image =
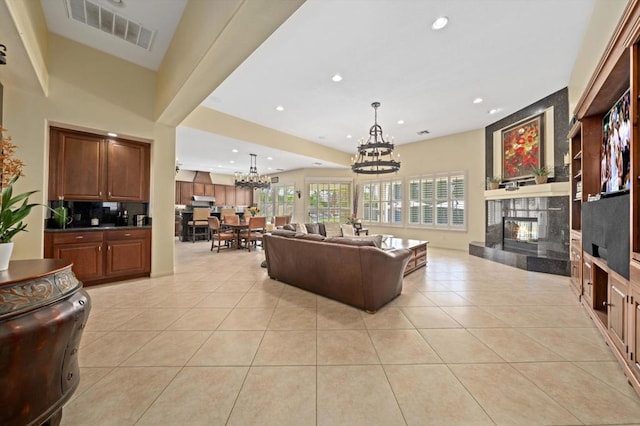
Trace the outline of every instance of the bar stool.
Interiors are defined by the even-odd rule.
[[[210,212],[210,208],[194,208],[192,220],[187,222],[188,230],[191,233],[192,241],[194,244],[196,236],[205,236],[208,242],[210,237],[209,234],[209,224],[208,219]]]

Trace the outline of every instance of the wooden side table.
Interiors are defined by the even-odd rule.
[[[0,425],[59,425],[62,414],[62,407],[72,396],[79,384],[78,350],[82,334],[90,312],[90,298],[71,270],[72,262],[56,259],[11,261],[8,270],[0,272],[0,374],[2,381],[0,393]]]

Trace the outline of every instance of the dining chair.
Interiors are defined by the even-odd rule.
[[[275,216],[274,220],[274,224],[276,228],[281,227],[289,223],[290,223],[290,216],[288,215],[286,216]]]
[[[236,239],[235,233],[222,230],[221,228],[221,224],[218,218],[214,216],[208,217],[208,224],[210,233],[211,241],[211,247],[210,251],[213,251],[215,241],[218,240],[217,248],[217,252],[220,252],[221,242],[225,240],[225,246],[229,247],[230,246],[229,242]]]
[[[223,223],[226,224],[236,224],[236,225],[240,223],[239,218],[239,216],[235,214],[228,216],[223,216]]]
[[[220,211],[220,217],[223,218],[226,216],[232,216],[236,214],[235,209],[231,208],[222,208]]]
[[[202,235],[209,239],[208,220],[210,213],[210,208],[193,208],[193,213],[192,220],[187,221],[188,230],[191,234],[192,242],[195,243],[195,239],[197,235]]]
[[[245,241],[245,244],[249,252],[252,244],[257,245],[257,241],[261,241],[262,245],[262,237],[264,233],[266,225],[266,217],[261,217],[255,216],[249,218],[248,229],[241,232],[241,239]]]

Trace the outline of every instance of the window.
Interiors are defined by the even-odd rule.
[[[402,186],[402,180],[398,179],[396,180],[374,181],[363,183],[363,221],[370,223],[398,224],[402,223],[402,197],[403,193]]]
[[[264,215],[269,220],[275,216],[285,216],[289,215],[293,216],[294,206],[294,195],[295,193],[293,185],[272,185],[271,189],[263,189],[259,191],[259,196],[258,207],[261,211],[261,215]]]
[[[351,203],[351,182],[337,182],[315,183],[308,183],[308,208],[309,220],[312,222],[333,222],[344,223],[351,215],[352,208]]]
[[[466,229],[466,211],[465,207],[466,197],[466,181],[464,172],[452,173],[418,177],[409,179],[409,204],[408,221],[410,225],[422,225],[437,228]]]

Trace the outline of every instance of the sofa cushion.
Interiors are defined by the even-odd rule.
[[[347,245],[360,246],[375,246],[375,242],[371,239],[367,239],[350,237],[326,237],[324,241],[330,243],[334,243]]]
[[[342,235],[342,231],[339,223],[325,223],[325,228],[326,236],[329,237],[341,237]]]
[[[309,234],[320,234],[320,228],[318,223],[306,223],[305,226]]]
[[[306,227],[304,223],[295,223],[296,231],[298,233],[303,234],[307,234],[308,232]]]
[[[291,238],[292,237],[294,237],[298,234],[294,231],[285,229],[277,229],[273,231],[272,234],[275,235]]]
[[[297,238],[308,240],[319,241],[324,241],[325,237],[323,235],[317,234],[309,233],[307,234],[300,234],[296,235],[296,239]]]
[[[284,225],[283,224],[282,229],[286,230],[295,231],[296,231],[296,225],[293,223],[289,223]]]

